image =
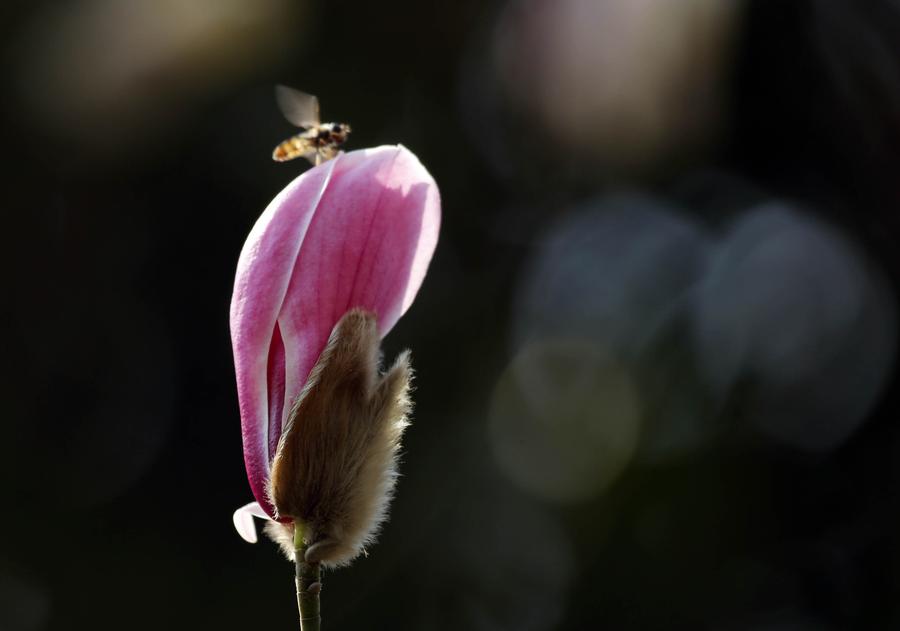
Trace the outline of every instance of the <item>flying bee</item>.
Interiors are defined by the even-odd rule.
[[[352,128],[346,123],[320,123],[319,106],[317,97],[279,84],[276,88],[276,99],[280,109],[289,122],[306,130],[289,138],[278,145],[273,152],[273,160],[281,162],[305,156],[314,166],[337,156],[340,151],[340,146],[346,141]]]

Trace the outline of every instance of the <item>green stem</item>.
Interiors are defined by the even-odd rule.
[[[321,570],[319,563],[306,563],[305,556],[307,545],[304,539],[304,531],[302,522],[294,521],[294,539],[297,598],[300,616],[301,631],[320,631],[321,618],[320,613]]]

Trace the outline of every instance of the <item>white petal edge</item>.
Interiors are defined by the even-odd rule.
[[[256,543],[258,539],[257,533],[253,518],[255,516],[263,519],[270,520],[269,516],[265,512],[257,502],[251,502],[241,507],[234,512],[233,517],[233,523],[239,535],[248,543]]]

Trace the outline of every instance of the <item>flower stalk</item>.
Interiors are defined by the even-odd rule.
[[[307,562],[305,558],[307,547],[304,537],[304,529],[300,521],[294,521],[295,578],[300,619],[301,631],[320,631],[321,621],[320,609],[321,577],[321,566],[319,562]]]

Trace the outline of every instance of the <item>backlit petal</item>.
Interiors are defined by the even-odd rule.
[[[285,347],[286,395],[290,402],[299,393],[335,325],[348,310],[357,307],[376,314],[380,336],[386,335],[410,305],[421,284],[436,244],[440,218],[440,205],[436,184],[415,156],[403,147],[381,147],[376,149],[345,154],[335,159],[331,182],[324,192],[297,261],[279,321]]]
[[[280,391],[277,375],[270,385],[267,375],[275,325],[284,301],[294,264],[322,192],[327,184],[333,164],[329,163],[309,171],[289,184],[269,205],[250,232],[239,259],[230,314],[231,332],[241,418],[245,465],[253,495],[270,515],[274,514],[267,500],[265,487],[269,466],[274,455],[269,446],[277,442],[277,435],[270,441],[270,433],[280,433],[280,421],[270,426],[269,390]]]
[[[258,541],[256,527],[252,518],[257,517],[265,519],[270,519],[266,513],[257,502],[251,502],[236,510],[233,515],[233,522],[236,529],[240,536],[246,541],[250,543],[255,543]]]

